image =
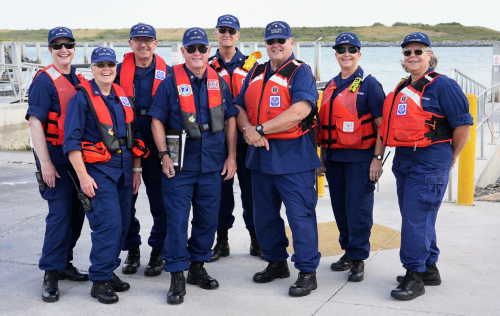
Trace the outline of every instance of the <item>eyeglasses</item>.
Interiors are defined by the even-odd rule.
[[[74,42],[55,42],[57,43],[52,43],[48,46],[55,50],[61,50],[63,46],[67,49],[72,49],[75,47],[76,43]]]
[[[264,41],[268,44],[266,45],[273,45],[276,40],[279,44],[285,44],[287,39],[279,38],[277,39],[271,39]]]
[[[403,55],[407,57],[410,56],[411,56],[411,55],[413,51],[416,56],[419,56],[423,54],[423,50],[421,49],[418,49],[414,50],[403,50]]]
[[[218,32],[221,34],[226,34],[224,33],[229,32],[230,35],[235,35],[237,32],[237,30],[232,28],[228,29],[224,28],[220,27],[222,28],[218,28]]]
[[[207,53],[208,49],[208,47],[206,46],[187,46],[189,47],[185,47],[185,49],[188,54],[192,54],[196,52],[197,49],[201,54],[203,54]]]
[[[351,54],[355,54],[360,50],[356,47],[352,47],[353,46],[349,47],[340,47],[336,49],[336,52],[341,55],[346,53],[344,52],[348,51]]]
[[[144,44],[148,45],[155,41],[155,39],[154,38],[144,39],[143,40],[135,38],[132,38],[132,40],[136,45],[140,45],[142,43],[146,43]]]
[[[116,67],[116,63],[114,62],[98,62],[94,64],[96,67],[101,69],[107,67],[112,68]]]

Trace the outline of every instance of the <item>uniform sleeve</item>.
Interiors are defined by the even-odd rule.
[[[116,76],[114,82],[115,83],[119,85],[120,85],[120,75],[121,73],[122,63],[119,63],[117,66],[116,72]]]
[[[385,94],[382,86],[376,79],[372,77],[372,79],[368,83],[367,96],[366,101],[370,111],[374,119],[379,118],[383,116],[383,107],[385,99]]]
[[[239,112],[239,110],[234,105],[231,93],[229,87],[225,81],[222,82],[224,82],[225,88],[223,92],[223,96],[225,100],[225,105],[224,120],[227,120],[234,116],[236,116]]]
[[[243,85],[239,93],[235,98],[233,101],[234,104],[236,104],[242,108],[246,110],[245,106],[244,101],[245,94],[249,84],[252,73],[253,75],[254,69],[257,65],[257,62],[252,69],[249,72],[246,77]]]
[[[446,118],[453,129],[459,126],[466,125],[473,125],[473,119],[469,111],[469,104],[467,99],[460,87],[454,80],[449,79],[443,87],[443,91],[440,92],[438,98],[439,104],[442,108]]]
[[[89,109],[85,99],[84,93],[82,91],[78,91],[72,98],[69,103],[67,108],[65,121],[64,126],[64,136],[63,151],[66,156],[70,151],[77,150],[81,151],[83,149],[81,144],[84,132],[86,122],[87,112]]]
[[[32,115],[36,117],[43,124],[48,116],[52,106],[53,100],[53,92],[50,88],[45,81],[43,76],[47,76],[43,73],[34,80],[29,89],[28,105],[28,109],[25,118],[27,120],[29,120],[29,116]],[[58,101],[58,95],[57,98]]]
[[[292,105],[300,101],[307,101],[312,105],[313,110],[317,108],[317,102],[319,95],[316,86],[316,81],[310,69],[307,65],[303,65],[298,68],[292,77],[290,81],[290,85],[289,90],[292,101]]]
[[[165,126],[169,115],[170,108],[169,107],[169,102],[170,94],[168,90],[168,86],[171,81],[171,77],[169,76],[160,83],[157,90],[154,98],[153,103],[148,113],[149,116],[156,118],[162,122]]]

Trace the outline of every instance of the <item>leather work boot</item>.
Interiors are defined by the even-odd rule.
[[[97,281],[99,282],[94,282],[91,290],[90,294],[93,298],[97,298],[100,303],[106,304],[110,304],[115,303],[119,301],[119,298],[111,286],[109,281]]]
[[[250,251],[250,255],[255,256],[257,256],[263,260],[264,260],[264,255],[262,250],[257,240],[255,231],[249,231],[250,236],[251,238]]]
[[[421,273],[417,272],[407,269],[407,272],[402,283],[395,289],[391,291],[391,296],[397,299],[404,300],[412,300],[424,294],[425,290],[421,275]]]
[[[348,276],[348,281],[357,282],[359,282],[363,280],[364,276],[364,261],[362,260],[353,260],[352,263]]]
[[[347,256],[347,254],[345,254],[336,262],[331,264],[331,269],[335,271],[345,271],[350,269],[352,264],[352,260],[350,260]]]
[[[58,272],[56,271],[45,271],[45,272],[42,289],[42,300],[46,302],[53,302],[58,301],[59,297],[58,280]]]
[[[422,273],[422,280],[424,285],[435,286],[439,285],[441,284],[441,280],[439,271],[436,265],[436,263],[435,263],[431,265],[426,265],[427,270],[426,271]],[[402,283],[404,280],[404,276],[399,276],[398,275],[397,280],[398,283]]]
[[[125,274],[134,274],[137,272],[137,268],[140,267],[140,251],[139,247],[136,248],[129,251],[126,259],[122,266],[122,273]]]
[[[269,262],[268,266],[263,271],[256,273],[253,277],[253,281],[257,283],[267,283],[272,281],[277,278],[286,278],[290,277],[290,272],[288,268],[287,262],[286,260],[281,262]]]
[[[218,229],[217,232],[217,241],[215,246],[212,252],[211,261],[212,262],[214,262],[218,260],[222,257],[226,257],[230,255],[230,248],[228,242],[228,230],[226,229]]]
[[[87,281],[89,280],[88,273],[83,272],[78,269],[74,267],[72,263],[68,261],[65,269],[61,271],[58,271],[58,279],[60,280],[67,279],[71,281]]]
[[[119,292],[123,292],[128,290],[129,288],[130,290],[130,284],[126,282],[121,280],[115,273],[113,273],[113,277],[109,282],[110,285],[114,291]]]
[[[316,290],[317,286],[316,272],[307,273],[303,272],[299,272],[298,278],[294,284],[290,287],[289,291],[289,295],[297,297],[306,296],[310,294],[312,290]]]
[[[201,288],[210,290],[218,288],[219,284],[217,280],[209,276],[204,267],[203,268],[204,262],[192,262],[189,269],[188,274],[186,281],[188,284],[195,285],[199,285]]]
[[[161,274],[162,273],[163,265],[163,261],[161,257],[162,253],[162,249],[158,250],[156,249],[152,249],[149,262],[145,269],[144,274],[146,276],[157,276]]]
[[[186,294],[186,281],[184,276],[183,271],[179,272],[171,272],[171,281],[170,288],[167,294],[167,302],[170,304],[179,304],[183,303],[184,299],[184,295]]]

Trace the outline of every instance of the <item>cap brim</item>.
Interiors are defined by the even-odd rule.
[[[185,47],[187,47],[192,45],[199,44],[209,46],[211,45],[207,42],[200,40],[193,40],[188,42],[182,45]]]
[[[235,29],[239,31],[240,29],[239,27],[231,25],[223,24],[218,24],[217,23],[216,28],[218,27],[222,27],[220,26],[225,27],[227,27]]]
[[[264,42],[265,41],[272,39],[289,39],[292,37],[290,36],[278,34],[274,34],[264,38]]]
[[[403,48],[409,44],[413,43],[417,43],[422,44],[428,47],[430,47],[432,46],[424,42],[418,41],[409,41],[407,42],[403,42],[401,45],[402,49]]]
[[[76,39],[74,37],[68,36],[58,36],[60,37],[56,37],[51,40],[52,41],[48,43],[50,44],[55,40],[59,38],[63,38],[65,37],[70,39],[75,42],[76,42]]]
[[[91,63],[94,63],[106,61],[118,63],[118,61],[117,60],[112,58],[113,57],[105,56],[100,56],[102,57],[98,57],[96,60],[92,60]]]
[[[156,35],[144,34],[139,34],[141,35],[130,36],[130,38],[139,37],[149,37],[156,38]]]

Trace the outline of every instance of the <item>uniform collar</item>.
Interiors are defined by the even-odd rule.
[[[102,95],[101,91],[97,84],[96,85],[95,80],[91,80],[90,82],[91,86],[94,96],[99,96],[104,97],[106,96]],[[109,97],[116,97],[115,93],[113,88],[112,87]]]
[[[191,83],[198,79],[199,80],[203,80],[207,78],[207,72],[206,70],[202,78],[200,79],[196,76],[195,76],[193,72],[189,70],[185,64],[183,66],[186,71]]]
[[[359,66],[358,66],[357,70],[349,77],[346,79],[342,79],[341,77],[341,73],[339,73],[335,78],[334,76],[334,81],[337,87],[340,87],[341,85],[341,80],[343,85],[347,83],[349,83],[353,82],[356,77],[363,78],[364,74],[364,70]]]
[[[226,63],[220,54],[218,48],[215,54],[215,58],[216,57],[225,64],[228,65],[235,63],[239,63],[244,64],[245,60],[246,59],[244,54],[237,48],[236,47],[236,52],[232,59],[229,63]]]
[[[411,75],[409,75],[407,80],[406,81],[405,86],[407,86],[411,84],[412,83],[411,80]],[[435,71],[433,68],[429,68],[424,74],[424,75],[429,73]]]
[[[296,59],[293,53],[292,53],[290,57],[274,72],[271,71],[271,64],[269,59],[267,67],[268,70],[267,70],[269,74],[273,75],[274,74],[279,70],[286,64],[290,61],[294,59]]]

